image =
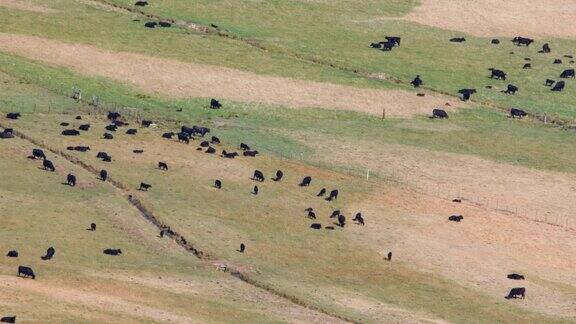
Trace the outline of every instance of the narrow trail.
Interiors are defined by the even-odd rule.
[[[209,262],[218,260],[214,254],[201,250],[194,244],[185,238],[153,213],[146,205],[143,201],[133,197],[131,190],[121,182],[108,178],[106,182],[119,192],[132,206],[138,210],[141,215],[159,230],[168,230],[164,235],[174,240],[177,244],[197,258],[203,261]],[[247,274],[237,269],[230,264],[224,262],[226,266],[224,271],[234,277],[250,285],[276,296],[284,299],[298,306],[350,323],[358,323],[357,321],[330,312],[320,307],[312,305],[297,297],[271,287],[252,278]],[[71,163],[91,173],[98,178],[99,170],[67,153],[51,147],[47,145],[42,141],[34,138],[18,130],[14,130],[12,134],[42,149],[50,152],[61,157]],[[11,128],[0,122],[0,128]]]
[[[270,48],[253,39],[248,39],[226,30],[222,30],[216,27],[208,26],[193,22],[173,19],[146,12],[140,9],[113,3],[107,0],[85,0],[87,1],[110,7],[126,13],[137,14],[152,20],[173,22],[174,26],[191,32],[217,36],[238,41],[264,52],[270,52],[280,54],[290,58],[324,67],[338,70],[359,75],[365,78],[382,80],[409,87],[411,87],[410,82],[384,73],[381,73],[376,76],[372,72],[364,71],[336,64],[323,60],[315,58],[293,51],[276,47]],[[509,107],[503,106],[490,101],[482,100],[470,99],[469,102],[506,112],[509,112]],[[424,85],[419,88],[433,93],[459,99],[459,95]],[[569,125],[571,121],[566,119],[547,117],[547,121],[552,125],[561,126]],[[528,116],[535,119],[541,117],[536,114],[528,112]]]

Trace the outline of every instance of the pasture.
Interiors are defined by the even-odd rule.
[[[144,8],[124,0],[0,1],[0,130],[13,127],[17,137],[0,140],[0,201],[2,254],[16,248],[19,258],[1,257],[0,274],[0,317],[15,314],[20,321],[47,322],[363,322],[574,322],[576,244],[572,237],[576,224],[573,216],[576,146],[574,127],[574,79],[565,79],[565,91],[553,92],[543,82],[574,66],[570,61],[574,43],[570,30],[555,34],[532,23],[507,23],[506,14],[492,17],[490,28],[468,30],[443,1],[194,1],[150,1]],[[188,144],[162,135],[195,124],[211,129],[205,137],[193,136]],[[402,36],[402,45],[385,52],[369,47],[387,35]],[[28,158],[34,148],[42,148],[56,167],[56,172],[42,170],[42,161]],[[107,112],[118,111],[126,124],[111,132]],[[36,280],[15,277],[18,265],[28,265],[36,272]],[[536,40],[529,48],[513,45],[511,35],[532,36]],[[459,100],[458,89],[477,88],[469,103]],[[526,287],[525,299],[505,298],[514,287]],[[492,0],[476,3],[463,18],[485,10]],[[489,67],[506,71],[507,81],[491,79]],[[328,202],[319,190],[339,190],[338,199]],[[508,115],[513,106],[531,114],[517,119]],[[52,261],[39,259],[51,245],[57,250]],[[259,152],[255,157],[243,156],[242,142]],[[168,22],[172,27],[144,28],[148,21]],[[431,118],[432,109],[444,109],[449,119]],[[425,84],[416,90],[408,82],[420,74]],[[62,136],[62,131],[75,129],[90,124],[76,136]],[[501,93],[509,83],[520,87],[516,95]],[[443,25],[429,16],[435,11],[450,21]],[[67,173],[77,176],[77,186],[65,185]],[[107,248],[123,250],[117,257],[101,253]],[[521,12],[515,0],[501,9]],[[512,272],[526,276],[522,282],[506,278]],[[223,107],[210,110],[210,98],[217,98]],[[336,210],[345,216],[345,227],[332,215]],[[255,169],[263,172],[265,181],[254,181]],[[72,99],[72,88],[81,90],[82,99]],[[548,41],[553,53],[537,52]],[[312,178],[310,186],[298,186],[306,175]],[[285,174],[279,182],[271,180],[279,169]],[[560,6],[541,11],[550,18]],[[103,168],[109,174],[106,182],[97,177]],[[10,112],[21,112],[18,120],[5,118]],[[223,151],[240,153],[233,159],[223,157]],[[109,154],[110,162],[97,158],[99,151]],[[465,43],[449,42],[452,37],[465,37]],[[352,220],[360,212],[365,225]],[[214,135],[221,143],[204,143]],[[91,222],[97,223],[97,231],[88,231]],[[85,152],[68,148],[89,147]],[[142,119],[154,124],[144,128]],[[521,69],[529,61],[533,69]]]

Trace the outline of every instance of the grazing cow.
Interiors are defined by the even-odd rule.
[[[543,44],[542,48],[541,53],[550,53],[551,51],[551,49],[548,43],[544,43],[546,44]]]
[[[136,135],[137,131],[137,129],[128,129],[126,132],[126,134],[131,135]]]
[[[222,155],[222,157],[226,158],[230,158],[233,159],[237,156],[239,156],[240,155],[236,152],[228,152],[225,150],[223,150]]]
[[[508,84],[507,87],[507,89],[503,91],[504,93],[509,94],[514,94],[518,91],[518,87],[514,85],[510,84]]]
[[[465,101],[469,100],[472,94],[476,93],[476,89],[461,89],[457,92],[461,94],[462,94],[462,100]]]
[[[96,231],[96,225],[95,223],[91,223],[90,226],[91,227],[87,230],[92,231]]]
[[[200,143],[200,147],[209,147],[210,145],[211,144],[207,141],[203,141]]]
[[[46,155],[44,154],[43,150],[35,148],[35,149],[32,150],[32,157],[35,159],[39,158],[46,159]]]
[[[138,190],[143,191],[148,191],[148,190],[151,186],[152,185],[141,182]]]
[[[141,126],[143,127],[147,127],[146,128],[151,126],[153,122],[150,120],[142,120],[141,122]]]
[[[178,140],[179,142],[183,142],[187,144],[189,144],[190,138],[190,134],[185,132],[181,132],[177,134]]]
[[[365,225],[364,220],[361,214],[362,213],[357,213],[354,219],[352,220],[358,223],[358,224],[363,226]]]
[[[157,22],[146,22],[144,25],[145,27],[150,28],[155,28],[157,26]]]
[[[523,69],[531,69],[532,66],[531,63],[527,63],[523,65]]]
[[[335,189],[336,190],[332,190],[329,195],[326,199],[328,201],[337,200],[339,192],[339,191]]]
[[[343,228],[344,226],[345,228],[346,217],[342,214],[341,213],[338,217],[338,225]]]
[[[9,323],[16,323],[16,316],[8,316],[0,318],[0,322]]]
[[[551,91],[554,91],[559,92],[563,90],[565,86],[565,82],[563,81],[559,81],[552,87]]]
[[[313,212],[315,211],[309,210],[307,216],[307,218],[314,219],[316,219],[316,214]]]
[[[322,226],[320,223],[315,223],[311,224],[310,228],[314,229],[319,230],[323,227]]]
[[[389,252],[387,255],[387,260],[390,261],[392,260],[392,252]]]
[[[166,21],[161,21],[158,23],[160,27],[164,27],[165,28],[171,27],[171,23]]]
[[[522,37],[516,36],[518,37],[513,37],[515,38],[511,41],[518,46],[522,45],[526,45],[528,47],[532,42],[533,44],[534,40],[529,38]]]
[[[433,109],[432,116],[431,118],[438,118],[442,119],[446,118],[447,119],[449,118],[447,113],[445,110],[439,109]]]
[[[451,215],[453,216],[449,216],[448,220],[450,221],[459,222],[464,219],[462,215]]]
[[[14,258],[18,257],[19,254],[18,253],[16,250],[12,250],[7,253],[7,257],[11,257]]]
[[[317,197],[321,197],[325,195],[326,191],[326,189],[324,188],[322,188],[317,195]]]
[[[116,256],[123,253],[122,252],[121,249],[112,249],[108,248],[108,249],[103,250],[103,253],[109,255]]]
[[[140,149],[137,149],[133,150],[133,153],[137,154],[141,154],[144,153],[144,150]]]
[[[222,184],[221,180],[215,180],[214,185],[215,188],[220,189],[222,188]]]
[[[552,86],[555,82],[555,81],[550,79],[546,79],[545,81],[545,85],[548,86]]]
[[[525,277],[522,275],[514,273],[510,274],[508,274],[507,277],[508,279],[517,280],[525,280]]]
[[[53,257],[55,253],[55,249],[53,247],[49,247],[45,255],[40,258],[43,260],[51,260]]]
[[[252,151],[245,151],[244,150],[243,155],[249,157],[254,157],[258,154],[260,153],[256,150]]]
[[[0,132],[0,138],[3,139],[7,139],[12,138],[15,136],[10,132],[2,131],[4,132]]]
[[[109,156],[106,152],[98,152],[96,156],[98,158],[102,159]]]
[[[462,201],[462,199],[458,198],[456,198],[452,200],[452,202],[457,203],[461,203]]]
[[[7,113],[6,118],[16,120],[20,117],[21,117],[21,114],[19,113]]]
[[[258,170],[255,170],[252,179],[256,181],[262,182],[266,179],[265,178],[262,172]]]
[[[208,147],[205,152],[205,153],[212,154],[216,153],[216,149],[212,147]]]
[[[492,68],[490,68],[491,74],[490,78],[495,79],[502,80],[506,80],[506,74],[504,71]]]
[[[162,138],[171,139],[172,139],[172,137],[176,134],[173,132],[167,132],[162,134]]]
[[[84,124],[79,126],[79,130],[86,131],[88,131],[90,127],[90,124]]]
[[[386,39],[388,43],[390,43],[394,46],[398,46],[399,48],[401,41],[401,37],[393,36],[385,36],[385,40]]]
[[[243,143],[240,144],[240,149],[244,151],[246,151],[250,150],[250,148],[247,144]]]
[[[331,215],[330,218],[334,218],[339,216],[340,214],[340,210],[334,210]]]
[[[302,187],[309,186],[312,180],[313,179],[309,176],[305,176],[302,180],[300,184],[298,185]]]
[[[114,124],[109,124],[111,125],[107,125],[105,128],[107,131],[114,132],[117,130],[118,126]]]
[[[450,42],[455,42],[459,43],[464,42],[467,40],[463,37],[455,37],[457,38],[452,38],[451,37]]]
[[[395,43],[388,41],[386,42],[381,42],[380,45],[381,45],[380,49],[383,51],[391,51],[395,45]]]
[[[49,170],[53,172],[55,171],[55,169],[54,165],[50,160],[44,159],[43,164],[44,171],[45,170]]]
[[[136,1],[134,5],[137,6],[147,6],[148,4],[148,2],[146,1]]]
[[[64,122],[60,123],[60,126],[65,126],[63,127],[69,126],[69,123],[67,122]]]
[[[334,230],[335,229],[334,226],[325,226],[325,229],[328,230]]]
[[[90,151],[90,147],[88,146],[77,146],[73,147],[73,150],[81,152],[85,152]]]
[[[283,177],[283,172],[281,170],[277,170],[276,175],[276,177],[274,178],[271,179],[276,182],[281,180]]]
[[[562,64],[562,60],[560,59],[555,59],[553,62],[553,64]]]
[[[13,134],[14,132],[12,128],[5,128],[4,133],[8,133]]]
[[[492,39],[491,42],[491,44],[500,44],[500,43],[499,39]]]
[[[527,116],[527,113],[524,111],[520,109],[515,108],[511,108],[510,113],[510,117],[515,118],[517,117],[520,118]]]
[[[565,58],[569,58],[571,59],[574,57],[571,55],[564,55]]]
[[[107,180],[108,174],[106,170],[102,169],[99,174],[100,174],[100,180],[105,181]]]
[[[111,156],[106,156],[102,158],[102,161],[105,162],[111,162],[112,160],[111,161]]]
[[[158,167],[160,170],[164,170],[167,171],[168,169],[167,163],[165,162],[158,162]]]
[[[76,120],[82,120],[82,117],[78,115],[78,116],[75,117]]]
[[[116,112],[108,112],[107,117],[108,120],[113,121],[121,117],[120,113]]]
[[[70,130],[65,130],[61,132],[62,135],[67,136],[77,136],[81,133],[77,130],[73,129],[68,129]]]
[[[566,69],[561,73],[560,78],[575,78],[575,70],[573,69]]]
[[[127,123],[119,120],[115,120],[111,123],[116,126],[119,127],[130,125]]]
[[[76,184],[76,179],[75,175],[72,174],[68,174],[67,177],[67,184],[70,186],[75,186]]]
[[[259,190],[258,186],[254,186],[252,193],[252,194],[257,195],[258,195]]]
[[[103,136],[103,138],[109,140],[113,139],[113,135],[109,133],[104,133]]]
[[[192,129],[192,135],[199,135],[202,137],[203,137],[208,133],[210,132],[210,129],[205,127],[199,126],[193,126]]]
[[[32,269],[32,268],[25,266],[19,266],[18,269],[18,274],[16,275],[21,276],[21,275],[24,277],[30,277],[33,279],[35,279],[35,275]]]
[[[243,243],[241,243],[240,246],[239,251],[240,253],[244,253],[244,252],[246,248],[245,244]]]
[[[211,139],[211,144],[220,144],[220,139],[218,137],[214,136],[212,136]]]
[[[211,109],[218,109],[222,107],[222,105],[219,101],[215,99],[211,99],[210,106]]]
[[[516,298],[520,298],[524,299],[526,290],[524,287],[521,287],[517,288],[512,288],[509,293],[505,298],[508,299]]]
[[[417,88],[421,86],[423,83],[422,78],[421,80],[420,75],[417,75],[413,80],[411,83],[413,86],[413,87]]]

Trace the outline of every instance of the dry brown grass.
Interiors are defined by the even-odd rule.
[[[33,2],[24,0],[0,0],[0,7],[4,7],[10,9],[29,11],[39,13],[53,13],[57,12],[57,10],[44,6],[34,4]]]

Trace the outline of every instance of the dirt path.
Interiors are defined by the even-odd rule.
[[[454,99],[428,93],[425,97],[418,97],[415,93],[401,90],[385,90],[362,88],[333,84],[261,75],[244,71],[177,61],[124,52],[110,52],[92,46],[68,44],[63,42],[35,37],[0,33],[0,50],[32,59],[62,66],[83,74],[108,78],[128,84],[147,92],[172,97],[213,97],[243,102],[256,102],[296,108],[320,108],[348,110],[378,115],[386,108],[386,115],[392,117],[410,116],[416,114],[429,114],[432,109],[450,102],[452,107],[458,106]]]
[[[569,0],[532,0],[528,1],[516,0],[501,1],[497,0],[422,0],[420,5],[402,19],[427,25],[447,29],[455,30],[482,37],[497,36],[559,37],[564,38],[576,38],[576,26],[572,23],[576,18],[576,2]]]

